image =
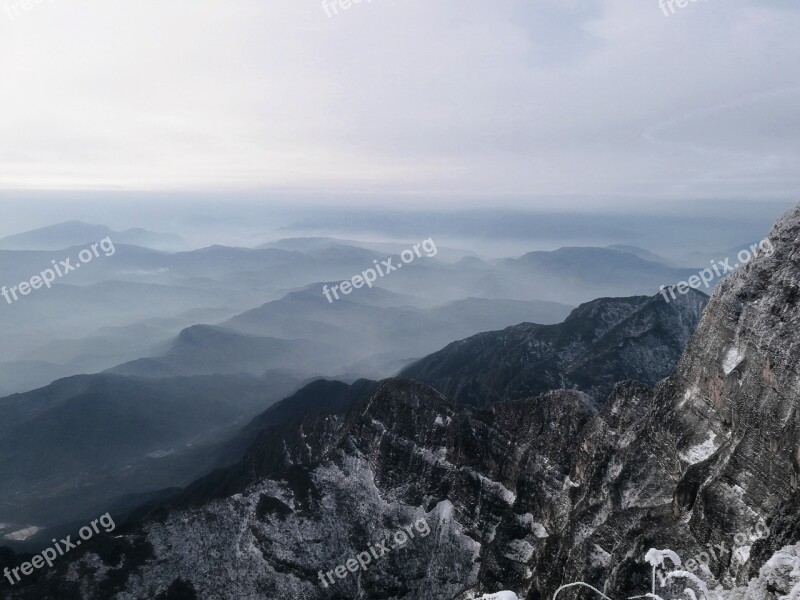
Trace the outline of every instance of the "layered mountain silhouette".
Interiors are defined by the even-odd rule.
[[[415,357],[426,354],[451,340],[469,335],[481,330],[526,320],[548,323],[560,322],[569,312],[569,307],[551,302],[499,300],[471,298],[428,309],[400,305],[406,298],[378,288],[365,289],[364,294],[330,303],[321,292],[322,284],[311,286],[236,316],[217,327],[195,326],[182,331],[165,356],[136,360],[111,369],[115,373],[153,377],[179,375],[242,372],[259,373],[271,368],[290,368],[310,375],[355,372],[364,375],[386,376],[396,371]]]
[[[631,381],[618,383],[600,410],[588,394],[572,388],[482,407],[454,403],[422,382],[389,379],[343,415],[312,410],[290,426],[255,438],[238,468],[208,475],[181,499],[136,520],[120,534],[86,545],[29,587],[11,591],[17,598],[106,597],[210,597],[467,599],[504,588],[523,598],[550,598],[562,584],[581,581],[597,587],[613,598],[645,593],[653,582],[652,568],[643,559],[648,548],[669,548],[683,559],[695,578],[667,579],[658,597],[677,597],[688,586],[702,596],[701,583],[722,599],[787,597],[798,582],[800,507],[798,503],[798,408],[796,367],[800,350],[794,340],[800,318],[797,272],[800,268],[800,207],[785,215],[770,235],[777,253],[754,260],[725,281],[715,292],[672,375],[654,386]],[[605,335],[572,333],[574,340],[601,340],[652,300],[622,299],[612,306],[590,305],[579,309],[591,323],[605,322]],[[431,533],[392,549],[364,569],[337,574],[336,568],[381,540],[397,541],[396,532],[423,519]],[[654,307],[639,320],[645,331],[662,312]],[[627,333],[609,339],[634,343],[635,318]],[[699,569],[686,559],[702,555],[708,558]]]
[[[329,371],[323,362],[295,363],[300,370],[313,375],[384,377],[456,339],[522,322],[558,323],[569,314],[567,308],[603,295],[654,294],[660,286],[686,279],[690,271],[671,268],[639,249],[582,248],[570,263],[562,255],[575,253],[577,249],[563,249],[518,259],[486,261],[444,248],[434,257],[425,256],[379,280],[380,289],[360,289],[329,306],[321,291],[323,281],[332,286],[357,274],[405,246],[316,238],[283,240],[259,249],[215,245],[190,251],[168,252],[138,245],[147,239],[121,235],[105,227],[69,222],[8,243],[0,252],[0,280],[11,289],[66,258],[76,264],[78,253],[110,232],[116,248],[111,256],[102,255],[57,279],[51,289],[40,288],[10,304],[0,298],[0,325],[8,342],[0,347],[0,372],[9,375],[0,382],[0,394],[27,391],[61,376],[102,371],[143,357],[161,359],[184,327],[201,324],[219,327],[231,315],[242,314],[229,328],[246,335],[281,339],[288,343],[316,340],[339,347],[343,337],[354,341],[341,351],[339,364]],[[85,348],[106,331],[131,327],[143,333],[154,319],[170,320],[174,323],[145,342],[138,333],[110,348],[105,340],[98,341],[110,351]],[[72,343],[74,349],[53,353],[53,340]],[[144,364],[138,374],[180,374],[187,370],[159,371],[148,372]],[[353,314],[364,309],[364,322],[356,323]],[[182,318],[193,311],[199,315],[194,321]],[[377,315],[377,308],[391,309],[389,314]]]
[[[500,262],[498,268],[525,280],[535,281],[547,290],[537,296],[542,299],[550,299],[556,295],[568,301],[585,302],[587,290],[593,298],[623,294],[628,291],[654,293],[662,285],[672,285],[697,273],[697,269],[669,267],[661,257],[644,255],[641,249],[621,249],[590,247],[564,247],[553,251],[536,251],[528,253],[517,259],[508,259]]]

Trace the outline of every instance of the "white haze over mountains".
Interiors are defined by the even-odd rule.
[[[660,286],[674,284],[696,273],[708,260],[722,258],[764,236],[761,222],[775,219],[771,204],[754,217],[747,204],[712,204],[659,214],[616,212],[451,211],[277,206],[240,201],[223,204],[201,196],[196,202],[160,201],[146,194],[131,198],[111,194],[112,201],[77,197],[68,203],[31,195],[35,201],[2,204],[4,238],[0,238],[0,285],[13,286],[107,235],[114,240],[117,251],[58,281],[52,289],[39,289],[11,305],[0,303],[0,321],[6,342],[0,349],[0,394],[27,391],[69,375],[106,371],[137,376],[174,376],[225,373],[261,374],[270,369],[289,369],[298,377],[385,377],[456,339],[529,321],[544,324],[561,322],[575,305],[603,296],[656,295]],[[325,301],[321,285],[341,282],[407,247],[410,239],[435,239],[439,253],[378,281],[378,288],[358,290],[333,307]],[[28,232],[12,228],[15,223],[47,224]],[[55,215],[70,219],[58,224],[50,221]]]
[[[405,195],[330,195],[268,192],[247,194],[170,192],[66,192],[0,191],[0,238],[75,220],[120,231],[138,227],[182,239],[182,244],[163,239],[158,249],[192,250],[218,244],[239,247],[254,247],[292,237],[330,237],[372,244],[390,242],[393,248],[433,236],[438,245],[460,250],[459,258],[471,252],[489,258],[517,257],[534,250],[553,250],[563,246],[600,246],[619,244],[643,247],[684,266],[697,266],[762,238],[776,218],[795,202],[791,200],[716,200],[668,202],[654,201],[629,202],[606,197],[601,204],[591,197],[565,202],[555,198],[543,199],[529,198],[529,206],[506,209],[496,206],[498,199],[488,195],[482,202],[487,206],[440,207],[432,197],[425,207],[414,205],[420,199]],[[0,248],[16,247],[4,240]],[[446,254],[437,258],[450,261]]]

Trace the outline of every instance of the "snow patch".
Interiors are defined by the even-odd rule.
[[[530,512],[523,515],[516,515],[517,523],[522,527],[529,529],[537,538],[542,539],[550,536],[549,534],[542,524],[534,520],[534,517]]]
[[[733,555],[732,562],[735,564],[744,565],[748,561],[750,556],[751,547],[752,546],[748,545],[738,547],[734,550]]]
[[[503,555],[507,558],[518,563],[527,563],[533,555],[534,551],[534,547],[528,542],[524,540],[512,540],[507,547],[507,552]]]
[[[692,465],[703,461],[710,457],[716,450],[718,446],[715,444],[716,434],[711,431],[709,437],[702,443],[691,447],[680,453],[680,458]]]
[[[744,355],[736,347],[731,347],[727,352],[723,360],[722,368],[726,376],[730,374],[744,359]]]
[[[502,484],[473,471],[472,474],[476,476],[487,487],[497,493],[509,504],[513,504],[516,500],[516,494],[508,489]]]
[[[41,527],[31,525],[17,531],[4,535],[4,539],[12,541],[23,541],[43,530],[43,528]]]
[[[446,523],[452,520],[453,511],[453,507],[452,503],[448,500],[444,500],[437,504],[436,509],[441,523]]]
[[[532,524],[532,530],[535,536],[540,539],[545,538],[550,536],[547,531],[543,525],[537,522]]]
[[[686,403],[695,398],[701,393],[697,385],[695,384],[685,391],[679,404],[679,407],[683,407]]]
[[[774,554],[761,568],[757,579],[752,579],[746,588],[736,588],[742,592],[741,597],[756,600],[765,600],[780,597],[796,598],[795,594],[800,593],[800,544],[795,544],[791,546],[786,546]]]
[[[423,459],[430,464],[442,466],[449,468],[454,468],[456,467],[446,460],[447,448],[443,447],[438,448],[436,452],[434,452],[426,448],[414,445],[412,451],[423,458]]]

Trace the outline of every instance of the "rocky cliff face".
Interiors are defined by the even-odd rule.
[[[636,577],[635,561],[651,546],[675,548],[685,559],[700,557],[698,571],[710,585],[729,589],[746,585],[778,550],[798,541],[797,479],[798,469],[798,362],[800,348],[797,342],[800,263],[800,211],[796,207],[779,222],[769,236],[777,251],[771,256],[754,260],[719,286],[673,375],[655,388],[652,397],[620,387],[609,401],[613,414],[606,411],[583,433],[579,456],[571,468],[571,476],[578,485],[571,499],[573,510],[557,548],[564,571],[542,587],[549,590],[560,579],[607,580],[610,590],[626,590]],[[790,591],[773,582],[770,598]],[[592,565],[592,547],[605,558]],[[642,417],[629,421],[643,404],[648,406]],[[619,415],[630,423],[614,423]]]
[[[800,208],[786,215],[770,235],[776,254],[752,261],[718,287],[672,376],[653,387],[631,381],[618,384],[601,409],[583,392],[561,390],[481,408],[456,404],[422,383],[398,379],[385,381],[369,398],[342,417],[311,416],[281,438],[253,443],[251,461],[261,454],[280,470],[267,476],[256,471],[223,498],[165,509],[116,538],[103,540],[34,589],[18,592],[18,598],[255,598],[464,600],[503,589],[529,599],[550,598],[560,585],[579,580],[603,589],[612,599],[651,592],[652,572],[643,559],[649,548],[670,548],[683,558],[686,569],[708,585],[709,597],[766,600],[787,596],[800,578],[800,509],[798,497],[800,381],[796,369],[800,355],[797,333],[800,316]],[[688,584],[676,577],[657,589],[659,597],[676,598]],[[560,597],[590,597],[571,588]],[[689,581],[699,599],[701,587]]]
[[[693,289],[686,295],[678,295],[668,303],[660,294],[653,297],[601,298],[577,307],[564,322],[555,325],[521,324],[498,331],[483,333],[454,343],[406,368],[400,375],[430,384],[456,402],[485,406],[492,402],[530,397],[555,389],[578,389],[587,393],[600,403],[604,402],[617,381],[634,379],[653,384],[672,372],[689,338],[696,329],[709,297]]]

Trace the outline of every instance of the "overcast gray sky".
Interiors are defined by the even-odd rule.
[[[795,1],[710,0],[692,2],[667,17],[656,0],[368,0],[350,6],[329,17],[319,0],[43,0],[25,11],[16,0],[0,0],[0,191],[20,188],[169,190],[174,189],[408,192],[461,196],[536,195],[789,198],[800,189],[800,5]]]

